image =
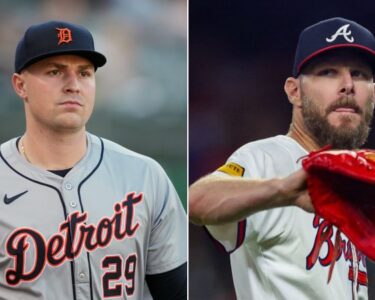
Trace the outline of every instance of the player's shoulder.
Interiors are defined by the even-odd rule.
[[[16,137],[1,143],[0,148],[0,155],[3,160],[8,161],[17,161],[18,159],[17,155],[16,154],[18,153],[17,146],[17,140],[21,139],[19,138],[21,137]]]
[[[230,167],[231,164],[235,164],[236,168],[241,169],[244,177],[268,178],[286,175],[294,171],[300,158],[308,154],[294,139],[287,136],[279,135],[268,138],[251,142],[244,145],[234,152],[227,161],[226,166]]]
[[[103,160],[107,162],[111,162],[118,165],[134,166],[135,164],[139,168],[145,167],[160,171],[163,169],[158,162],[152,158],[129,149],[113,141],[100,137],[90,134],[91,139],[92,143],[92,147],[96,147],[98,148],[103,147]]]
[[[4,141],[0,144],[0,148],[5,149],[6,149],[14,147],[14,145],[16,145],[17,140],[20,139],[20,136],[16,137],[14,137],[6,141]]]
[[[250,142],[244,145],[237,149],[234,153],[235,155],[246,156],[260,156],[264,157],[265,156],[276,157],[281,158],[279,157],[285,156],[300,157],[307,154],[306,150],[301,147],[295,140],[287,136],[283,135],[279,135],[267,138]]]

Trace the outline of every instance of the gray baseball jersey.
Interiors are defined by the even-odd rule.
[[[72,299],[76,300],[123,299],[143,299],[145,291],[145,275],[163,273],[175,268],[186,262],[186,216],[174,187],[161,167],[154,160],[126,149],[112,142],[88,134],[88,148],[85,157],[73,167],[64,178],[36,167],[26,161],[17,150],[15,138],[1,145],[0,154],[0,299],[46,299],[61,300]]]

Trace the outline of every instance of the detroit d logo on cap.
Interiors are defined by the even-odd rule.
[[[326,41],[330,43],[336,40],[338,36],[343,36],[347,42],[352,43],[354,42],[354,39],[352,35],[351,37],[351,31],[349,30],[348,29],[350,25],[351,24],[347,24],[342,26],[336,31],[337,32],[330,37],[331,38],[326,38]]]
[[[63,43],[68,43],[72,42],[72,37],[71,30],[67,28],[56,28],[58,31],[57,37],[59,38],[58,45],[59,45]]]

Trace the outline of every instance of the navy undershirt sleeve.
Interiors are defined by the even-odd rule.
[[[154,300],[187,300],[187,263],[184,264],[170,271],[164,273],[151,275],[146,275],[146,281],[152,296]]]

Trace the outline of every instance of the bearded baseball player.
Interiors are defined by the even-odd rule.
[[[18,44],[15,56],[15,72],[12,78],[14,90],[24,103],[26,122],[26,129],[24,134],[1,145],[0,152],[0,299],[52,299],[56,300],[143,299],[152,295],[154,299],[186,299],[186,216],[174,187],[159,164],[151,159],[87,132],[84,127],[93,110],[95,95],[95,71],[106,63],[106,57],[95,50],[92,34],[80,25],[57,21],[30,26]]]
[[[193,223],[205,225],[211,235],[229,252],[237,299],[282,299],[317,300],[338,299],[342,300],[357,299],[367,299],[367,275],[364,255],[356,249],[352,242],[324,219],[316,215],[307,188],[307,174],[301,167],[301,158],[328,144],[335,149],[356,149],[363,145],[368,135],[374,107],[374,92],[373,73],[375,66],[375,39],[372,33],[358,23],[341,18],[332,18],[310,26],[301,32],[297,46],[292,77],[287,78],[284,87],[287,96],[294,109],[289,133],[245,144],[232,154],[225,165],[194,183],[190,189],[190,218]],[[339,243],[334,242],[337,235]]]

